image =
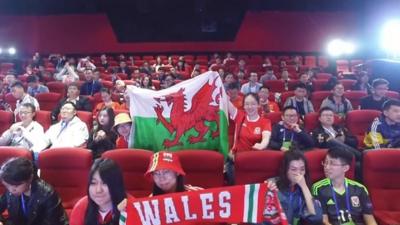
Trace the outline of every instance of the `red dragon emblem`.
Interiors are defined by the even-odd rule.
[[[217,123],[217,129],[210,135],[214,138],[219,136],[219,104],[222,88],[215,98],[216,105],[210,105],[213,101],[212,94],[217,87],[215,84],[217,79],[216,77],[211,85],[207,82],[192,98],[192,104],[190,110],[185,111],[186,102],[185,104],[186,97],[184,93],[185,88],[181,88],[176,92],[170,94],[159,98],[154,98],[157,102],[165,101],[169,106],[172,104],[170,115],[170,122],[168,122],[162,114],[164,109],[162,105],[158,104],[154,108],[157,115],[157,125],[160,121],[172,136],[175,132],[175,136],[172,140],[168,139],[164,139],[163,146],[167,148],[184,145],[179,140],[186,132],[193,128],[199,134],[196,136],[190,136],[188,140],[190,144],[197,143],[206,141],[204,137],[210,129],[210,127],[206,126],[205,121],[213,122],[213,121]]]

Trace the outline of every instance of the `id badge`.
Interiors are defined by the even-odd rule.
[[[282,143],[282,147],[287,149],[291,149],[290,148],[292,144],[291,141],[286,141]]]

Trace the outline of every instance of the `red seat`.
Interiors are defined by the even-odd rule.
[[[7,93],[4,97],[5,102],[11,105],[12,110],[14,110],[16,107],[16,103],[17,99],[10,93]]]
[[[393,91],[387,91],[386,96],[386,97],[396,99],[400,99],[400,95],[399,92]]]
[[[373,121],[375,118],[380,116],[381,112],[376,110],[352,110],[354,111],[349,111],[346,116],[346,125],[348,129],[351,133],[357,137],[358,141],[358,147],[360,147],[364,146],[363,140],[366,132],[371,125]]]
[[[93,121],[92,112],[82,111],[77,111],[77,115],[79,119],[80,118],[88,127],[89,132],[93,127]]]
[[[348,91],[344,93],[344,97],[350,100],[351,103],[353,107],[353,109],[358,109],[361,103],[361,100],[362,98],[367,96],[367,93],[364,91]]]
[[[136,197],[146,197],[151,193],[152,189],[151,183],[143,176],[147,170],[150,160],[150,158],[153,152],[147,150],[135,149],[117,149],[115,150],[107,151],[102,154],[102,158],[108,158],[114,160],[120,167],[123,173],[125,187],[128,193]]]
[[[307,132],[311,132],[312,131],[318,126],[319,122],[319,113],[317,112],[313,112],[305,115],[304,120],[304,127]],[[341,118],[336,113],[334,116],[334,124],[340,124],[343,122]]]
[[[0,149],[0,165],[1,165],[9,159],[15,157],[22,157],[32,160],[32,152],[22,148],[18,148],[5,146],[1,146]],[[0,195],[2,195],[5,191],[5,187],[0,183]]]
[[[46,85],[49,89],[50,92],[53,92],[61,94],[61,98],[65,97],[66,95],[66,85],[63,83],[59,81],[51,81],[53,82],[48,82]]]
[[[160,90],[161,89],[161,85],[159,80],[152,80],[152,83],[156,90]]]
[[[185,183],[192,185],[197,186],[204,188],[220,187],[224,185],[224,177],[223,173],[224,165],[224,156],[220,153],[215,151],[209,150],[196,150],[188,149],[175,152],[179,157],[182,167],[186,174],[185,179]]]
[[[332,76],[332,74],[328,73],[317,73],[315,77],[317,78],[315,79],[322,80],[329,80]]]
[[[400,198],[400,182],[399,178],[400,170],[400,153],[399,149],[382,149],[378,150],[369,150],[364,153],[363,157],[363,175],[364,183],[369,192],[374,209],[374,214],[378,224],[385,225],[400,224],[400,206],[399,202]]]
[[[317,149],[317,148],[310,151],[305,152],[304,154],[307,160],[309,169],[311,182],[314,183],[317,181],[325,178],[324,169],[322,165],[322,160],[323,162],[327,153],[327,149]],[[353,157],[353,162],[349,169],[346,173],[346,177],[350,179],[354,179],[355,171],[355,160]]]
[[[315,91],[320,91],[324,90],[324,87],[328,81],[327,79],[318,79],[313,81],[312,80],[313,86]]]
[[[283,156],[283,151],[278,151],[267,150],[263,151],[254,151],[240,152],[236,154],[235,161],[235,184],[243,184],[260,183],[264,181],[269,178],[275,177],[279,175],[279,170]]]
[[[357,81],[356,80],[348,79],[342,79],[338,81],[343,84],[345,90],[348,91],[346,90],[351,90],[354,85]]]
[[[347,60],[337,60],[336,63],[337,72],[349,72],[350,70],[349,65],[349,61]]]
[[[101,80],[101,82],[102,86],[111,90],[113,87],[114,86],[112,82],[111,81]]]
[[[271,126],[275,126],[274,125],[282,120],[282,113],[280,112],[269,112],[271,113],[264,114],[264,117],[270,120],[271,124]]]
[[[316,67],[316,62],[317,64],[316,57],[314,56],[305,56],[305,65],[312,68]]]
[[[318,59],[318,66],[322,68],[327,68],[329,65],[329,61],[327,57],[325,56],[319,56]]]
[[[285,90],[285,85],[284,81],[280,80],[269,80],[265,82],[264,81],[264,86],[268,87],[271,92],[284,92]]]
[[[10,127],[14,122],[14,114],[12,112],[0,110],[0,135],[5,131],[10,128]]]
[[[50,92],[48,93],[38,93],[35,97],[37,100],[40,106],[40,109],[43,110],[51,111],[52,110],[56,107],[61,99],[61,94],[59,93]]]
[[[294,91],[285,91],[287,92],[282,92],[280,98],[281,102],[280,102],[282,107],[283,107],[285,103],[288,98],[294,96]]]
[[[41,110],[36,112],[35,120],[40,124],[43,126],[44,131],[45,131],[50,127],[52,123],[51,118],[51,111],[47,111]]]
[[[319,110],[323,100],[331,94],[331,92],[329,91],[316,91],[311,94],[311,101],[313,105],[315,111],[317,111]]]
[[[92,154],[90,150],[79,148],[54,148],[41,152],[39,155],[38,161],[40,172],[40,177],[53,186],[58,193],[62,201],[63,206],[66,210],[68,214],[78,200],[87,194],[87,189],[89,173],[92,163]]]

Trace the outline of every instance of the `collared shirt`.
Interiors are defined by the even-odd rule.
[[[76,116],[72,120],[68,122],[65,128],[63,128],[63,122],[61,121],[53,125],[49,128],[45,134],[47,142],[51,145],[51,148],[60,147],[78,147],[83,145],[88,140],[89,134],[87,125],[83,122]]]
[[[40,109],[38,101],[33,97],[26,93],[22,99],[23,100],[17,100],[16,105],[16,107],[14,111],[15,116],[18,115],[19,112],[22,105],[26,103],[30,103],[34,105],[36,109],[36,111],[39,111]]]
[[[11,133],[10,129],[6,130],[0,138],[0,145],[3,145],[20,147],[37,152],[39,152],[47,147],[46,139],[45,141],[44,136],[44,131],[42,125],[33,120],[27,127],[18,132]],[[17,126],[21,126],[22,122],[18,122],[13,125]]]

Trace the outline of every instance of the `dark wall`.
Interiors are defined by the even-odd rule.
[[[264,51],[287,52],[315,52],[324,51],[326,43],[331,39],[339,37],[357,39],[360,34],[358,15],[350,12],[247,12],[234,41],[226,42],[192,42],[170,43],[118,43],[117,39],[106,15],[102,14],[86,15],[40,16],[0,16],[0,47],[6,48],[11,45],[15,46],[20,52],[30,53],[37,51],[44,53],[90,53],[113,52],[174,52],[181,51],[192,52],[199,51],[203,52],[224,51]]]

